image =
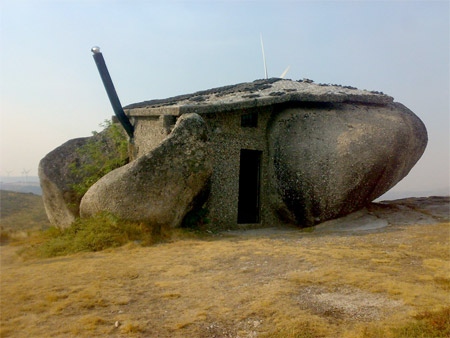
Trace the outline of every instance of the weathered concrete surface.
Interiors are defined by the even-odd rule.
[[[291,214],[298,224],[308,226],[348,214],[363,207],[387,191],[408,174],[411,169],[421,156],[427,144],[427,132],[422,122],[409,110],[397,102],[385,106],[353,104],[333,104],[287,109],[281,112],[275,119],[270,130],[269,139],[270,156],[273,160],[277,189]]]
[[[72,188],[72,184],[79,184],[83,178],[73,174],[70,167],[72,163],[80,163],[82,157],[75,151],[84,145],[89,141],[90,137],[71,139],[48,154],[40,161],[38,171],[44,204],[49,221],[54,225],[60,227],[68,227],[75,219],[79,214],[79,207],[80,199]]]
[[[91,187],[81,201],[81,217],[89,217],[101,211],[110,212],[123,219],[138,221],[144,221],[152,225],[174,227],[179,226],[187,212],[192,208],[195,197],[202,193],[207,187],[212,171],[212,163],[208,155],[207,126],[201,117],[196,114],[186,114],[179,118],[171,134],[157,147],[143,156],[130,163],[107,174]]]

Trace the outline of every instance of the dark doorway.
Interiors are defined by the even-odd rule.
[[[238,223],[244,224],[251,223],[260,223],[260,178],[261,156],[262,152],[260,151],[241,149],[240,156],[239,190],[238,209]]]

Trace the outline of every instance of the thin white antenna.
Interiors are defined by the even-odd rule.
[[[262,50],[263,60],[264,65],[265,79],[268,79],[268,74],[267,69],[265,56],[264,49],[262,34],[263,33],[260,33],[260,37]]]
[[[280,76],[280,78],[284,78],[285,74],[286,75],[290,68],[290,66],[288,66],[285,70]]]

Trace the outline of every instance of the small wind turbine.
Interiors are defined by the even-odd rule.
[[[23,169],[22,174],[23,175],[25,176],[25,182],[27,182],[28,176],[29,171],[30,173],[30,169],[26,170],[27,169]]]
[[[7,171],[7,176],[10,177],[10,176],[13,171],[14,170],[7,170],[6,173]]]
[[[290,66],[288,66],[285,70],[280,76],[280,78],[284,78],[285,74],[286,75],[290,68]]]
[[[264,49],[262,34],[261,32],[260,34],[260,38],[262,51],[264,67],[265,79],[268,79],[268,74],[267,69],[265,56]]]
[[[262,33],[260,33],[260,38],[262,51],[263,61],[264,67],[265,79],[268,79],[268,75],[266,61],[265,55],[263,42]],[[285,74],[286,75],[290,68],[290,66],[288,66],[285,70],[280,76],[280,78],[284,78]]]

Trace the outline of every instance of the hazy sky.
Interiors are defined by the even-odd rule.
[[[449,127],[449,44],[449,1],[443,1],[189,1],[148,1],[78,0],[42,1],[0,0],[1,22],[0,60],[1,116],[1,158],[0,175],[20,176],[24,169],[31,169],[30,175],[36,175],[39,160],[49,152],[69,139],[90,135],[92,130],[99,130],[98,124],[114,115],[90,52],[91,46],[100,45],[122,105],[150,99],[167,97],[215,87],[260,79],[264,76],[259,36],[263,34],[269,76],[279,76],[287,66],[292,66],[286,78],[296,79],[309,78],[317,82],[351,85],[363,89],[383,91],[415,112],[427,126],[430,141],[423,157],[407,177],[394,188],[398,191],[421,191],[449,189]]]

